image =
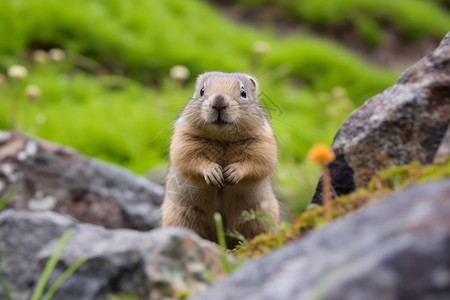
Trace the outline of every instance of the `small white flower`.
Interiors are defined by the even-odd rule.
[[[24,79],[27,75],[28,74],[27,70],[24,66],[18,65],[14,65],[10,67],[7,72],[9,77],[13,79]]]
[[[252,50],[255,54],[262,55],[267,54],[270,50],[270,44],[265,41],[257,41],[253,44],[252,49]]]
[[[56,62],[61,62],[66,59],[66,54],[64,50],[57,48],[53,48],[49,50],[49,55],[50,59]]]
[[[36,100],[40,98],[42,93],[39,87],[35,85],[30,85],[26,87],[25,91],[26,95],[29,100]]]
[[[341,98],[345,97],[347,93],[345,88],[340,86],[337,86],[332,89],[331,94],[332,94],[334,98]]]
[[[42,114],[40,114],[36,116],[35,120],[36,124],[41,125],[45,123],[46,121],[46,116]]]
[[[38,63],[43,64],[47,63],[48,59],[48,55],[46,51],[38,49],[39,50],[35,50],[32,54],[32,58],[34,62]]]
[[[190,72],[188,68],[184,66],[180,65],[174,65],[170,70],[170,76],[173,80],[178,81],[184,81],[188,79],[190,75]]]
[[[351,100],[345,97],[344,98],[340,98],[338,101],[339,107],[345,110],[349,110],[353,109],[353,104]]]

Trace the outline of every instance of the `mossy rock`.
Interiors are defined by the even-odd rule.
[[[379,171],[372,179],[367,188],[361,188],[350,194],[339,197],[332,201],[332,218],[335,219],[349,214],[365,206],[375,202],[410,185],[415,185],[450,177],[450,159],[427,166],[423,166],[416,162],[408,165],[400,166],[396,166]],[[284,224],[284,228],[273,234],[263,234],[256,237],[246,245],[238,246],[233,252],[237,258],[245,260],[246,259],[257,257],[280,247],[292,240],[299,238],[308,232],[316,228],[321,227],[326,225],[326,221],[323,207],[318,206],[303,213],[288,225]]]

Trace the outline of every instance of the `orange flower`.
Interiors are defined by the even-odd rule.
[[[333,151],[327,146],[323,144],[315,144],[309,151],[307,155],[307,159],[310,161],[315,162],[319,162],[326,163],[331,162],[335,160],[335,155]]]
[[[330,194],[331,186],[331,179],[330,174],[327,163],[331,162],[335,160],[335,154],[330,148],[323,144],[315,144],[309,151],[307,155],[307,159],[313,162],[317,162],[321,165],[323,174],[322,175],[322,191],[325,214],[325,216],[328,223],[332,220],[332,207]]]

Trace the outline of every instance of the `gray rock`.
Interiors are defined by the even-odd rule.
[[[407,164],[417,160],[424,165],[433,162],[441,144],[445,142],[444,135],[450,123],[450,32],[443,40],[438,48],[417,63],[404,73],[394,85],[383,92],[366,101],[364,105],[352,113],[339,130],[334,139],[332,147],[336,154],[336,160],[329,165],[332,184],[335,192],[334,196],[351,193],[356,187],[365,186],[376,172],[390,166]],[[322,204],[321,179],[311,202]]]
[[[28,137],[23,135],[4,132],[0,133],[0,199],[19,186],[19,191],[8,204],[7,208],[38,211],[51,210],[70,215],[81,221],[101,225],[108,228],[129,228],[141,230],[147,230],[159,227],[160,223],[160,213],[159,208],[162,201],[164,192],[162,187],[143,178],[135,175],[124,169],[85,157],[71,149]]]
[[[300,299],[343,300],[414,299],[441,300],[450,298],[450,179],[438,182],[409,188],[397,194],[388,197],[345,218],[339,219],[323,228],[319,229],[273,253],[247,263],[230,276],[194,298],[198,300],[205,299],[266,299],[288,300]]]
[[[99,226],[88,224],[81,224],[76,220],[51,212],[36,212],[7,210],[0,213],[0,251],[2,255],[2,272],[12,291],[14,300],[28,299],[48,259],[55,251],[61,235],[70,228],[73,232],[58,261],[57,266],[50,279],[51,284],[72,264],[80,257],[85,257],[87,261],[63,284],[52,299],[75,299],[80,300],[105,299],[109,295],[123,294],[141,299],[168,299],[175,298],[183,293],[191,293],[201,291],[211,284],[212,277],[219,277],[223,275],[218,248],[213,244],[198,237],[195,233],[183,228],[158,229],[148,232],[142,232],[126,229],[109,230]],[[0,299],[6,299],[4,287],[0,284]]]

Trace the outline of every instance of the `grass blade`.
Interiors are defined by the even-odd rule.
[[[16,194],[21,190],[22,186],[20,185],[15,188],[7,195],[3,198],[0,199],[0,210],[4,208],[9,202],[15,194]]]
[[[224,231],[222,218],[220,214],[220,213],[215,212],[217,213],[214,213],[214,217],[216,228],[219,246],[221,247],[222,251],[222,258],[221,256],[222,263],[222,267],[223,267],[226,274],[230,274],[231,270],[227,256],[226,252],[227,248],[225,238],[225,233]]]
[[[59,277],[49,289],[45,295],[44,294],[43,300],[50,300],[63,283],[72,275],[72,273],[76,271],[87,259],[88,258],[79,258],[79,259],[69,266],[69,268],[65,270],[63,274]]]
[[[47,263],[41,275],[34,291],[30,299],[31,300],[38,300],[42,294],[49,279],[51,274],[55,268],[60,255],[65,245],[69,239],[73,232],[70,230],[66,230],[62,236],[56,250],[50,258]]]
[[[13,300],[11,292],[11,290],[8,283],[4,277],[3,271],[2,268],[3,257],[3,253],[0,252],[0,278],[1,284],[5,293],[6,293],[7,299],[8,300]]]

